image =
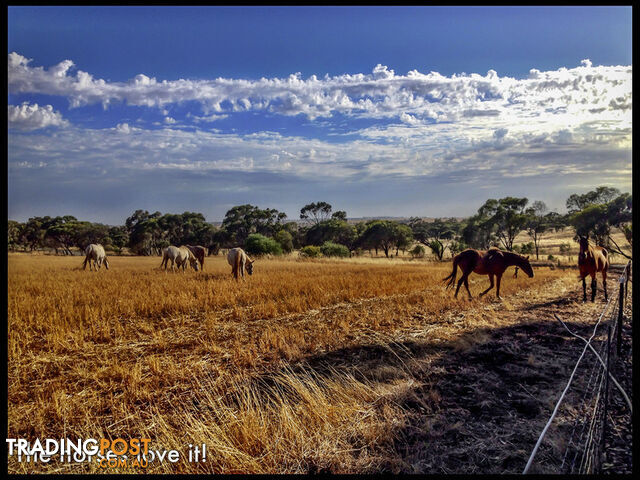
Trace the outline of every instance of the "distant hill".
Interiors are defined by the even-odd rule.
[[[357,223],[362,221],[379,220],[390,220],[400,222],[400,223],[407,222],[414,217],[404,217],[382,216],[378,216],[374,217],[356,217],[347,219],[348,223]],[[430,222],[435,221],[436,217],[419,217],[422,221]],[[454,218],[458,221],[463,220],[468,217],[437,217],[439,218]]]
[[[355,224],[361,222],[365,222],[373,220],[387,220],[396,221],[401,223],[405,223],[409,221],[411,217],[380,216],[373,216],[369,217],[351,217],[346,219],[349,224]],[[308,223],[306,220],[298,219],[287,219],[287,222],[294,222],[300,225],[305,225]],[[434,221],[436,217],[420,217],[422,221],[430,222]],[[217,227],[221,227],[222,223],[221,221],[215,221],[211,222],[207,222]],[[458,221],[461,221],[468,217],[437,217],[440,218],[454,218]]]

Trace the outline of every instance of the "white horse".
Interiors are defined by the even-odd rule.
[[[227,259],[228,263],[232,266],[232,274],[238,282],[238,272],[242,275],[243,282],[244,280],[244,275],[245,267],[248,274],[252,275],[253,270],[253,266],[254,260],[250,259],[244,250],[238,247],[229,250],[227,255]]]
[[[187,260],[193,269],[198,272],[198,264],[196,258],[187,246],[176,247],[174,246],[168,246],[163,251],[163,258],[160,268],[164,267],[165,271],[166,271],[168,265],[168,261],[171,260],[171,268],[173,272],[175,264],[178,268],[182,267],[183,273],[186,269]]]
[[[109,266],[105,251],[101,244],[89,244],[85,250],[85,259],[83,263],[83,270],[86,270],[87,261],[89,263],[90,271],[92,271],[92,261],[95,268],[96,272],[101,266],[104,263],[106,269],[108,270]]]

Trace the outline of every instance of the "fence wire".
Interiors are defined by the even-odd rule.
[[[567,444],[564,450],[558,473],[569,474],[585,474],[600,473],[603,460],[606,431],[611,427],[611,417],[607,415],[608,406],[612,393],[610,389],[610,370],[617,357],[616,339],[622,332],[620,331],[624,306],[626,301],[628,284],[630,277],[631,261],[629,261],[615,286],[619,288],[617,294],[608,301],[600,315],[589,340],[582,339],[587,342],[551,415],[539,437],[530,455],[522,474],[527,474],[533,464],[538,449],[542,444],[545,436],[554,419],[586,352],[590,348],[594,349],[593,362],[586,369],[585,375],[586,385],[579,396],[579,411],[576,415]],[[615,390],[612,394],[623,396],[628,403],[628,397],[624,392]],[[614,304],[610,312],[605,316],[610,304]],[[617,387],[619,383],[614,381]]]

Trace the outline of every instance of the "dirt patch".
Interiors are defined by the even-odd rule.
[[[404,426],[395,430],[393,444],[377,452],[377,461],[369,472],[449,474],[454,473],[521,473],[532,449],[569,377],[584,344],[569,334],[552,315],[557,313],[573,331],[583,336],[589,337],[605,302],[583,303],[572,300],[579,293],[577,289],[564,296],[535,302],[516,299],[507,311],[496,304],[493,308],[500,316],[500,327],[467,328],[460,336],[446,341],[437,338],[437,330],[431,326],[429,336],[409,335],[396,339],[391,350],[381,345],[357,346],[307,358],[304,364],[328,375],[337,367],[354,372],[364,379],[390,383],[414,379],[414,386],[395,399],[408,413]],[[566,398],[563,408],[539,452],[532,473],[560,473],[573,418],[566,411],[575,412],[582,398],[587,369],[585,366]],[[625,437],[624,431],[611,438],[614,445]],[[455,323],[461,319],[449,318],[441,323]],[[618,421],[630,427],[630,419]],[[619,453],[614,448],[611,461]],[[627,461],[621,457],[616,463]]]

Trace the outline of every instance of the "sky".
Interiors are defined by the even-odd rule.
[[[232,206],[246,204],[283,211],[294,221],[305,204],[324,200],[351,217],[461,217],[474,214],[487,199],[514,196],[544,201],[550,209],[564,213],[566,197],[605,185],[631,192],[632,104],[632,7],[13,7],[8,7],[8,219],[24,221],[33,216],[75,215],[78,219],[120,225],[137,209],[166,213],[201,212],[211,222],[221,221]]]

